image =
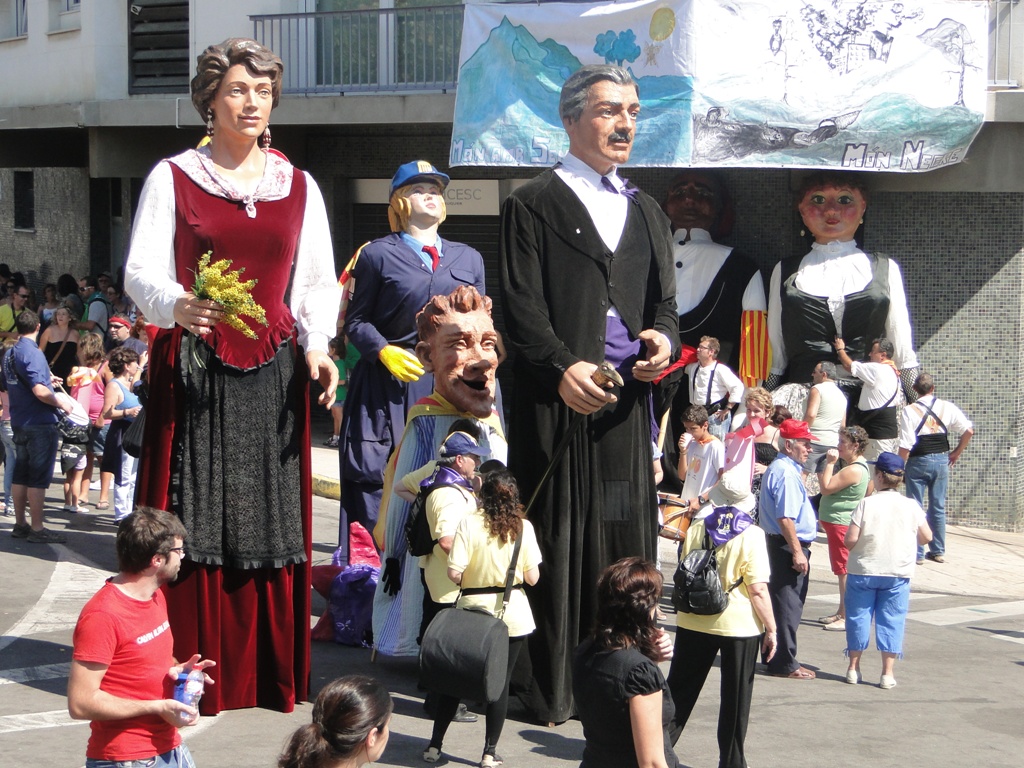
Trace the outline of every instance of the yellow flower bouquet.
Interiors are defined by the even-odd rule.
[[[231,260],[223,259],[211,263],[212,251],[208,251],[200,257],[192,291],[198,299],[215,301],[223,307],[224,313],[221,321],[253,340],[257,337],[255,332],[242,318],[243,316],[251,318],[263,325],[267,325],[265,309],[254,300],[251,292],[257,283],[257,279],[241,280],[244,267],[237,270],[230,271]]]

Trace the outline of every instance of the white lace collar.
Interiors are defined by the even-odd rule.
[[[811,243],[812,254],[816,253],[822,258],[826,259],[849,255],[862,252],[855,240],[843,241],[834,240],[824,244],[816,242]]]
[[[256,202],[278,200],[287,197],[290,191],[294,169],[280,154],[271,150],[266,153],[266,164],[263,176],[255,192],[250,195],[241,193],[232,182],[220,174],[212,160],[209,145],[196,149],[190,149],[167,160],[177,166],[195,183],[207,193],[243,203],[249,218],[256,218]]]

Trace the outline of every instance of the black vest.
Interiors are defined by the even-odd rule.
[[[795,286],[796,274],[803,256],[782,260],[780,272],[780,289],[782,332],[788,361],[786,381],[802,383],[810,381],[812,371],[817,363],[824,360],[839,363],[833,344],[838,332],[826,298],[809,295]],[[850,359],[859,360],[864,358],[873,340],[884,335],[889,309],[889,258],[883,254],[866,254],[872,262],[872,278],[866,287],[845,297],[843,339]]]
[[[692,310],[679,316],[679,333],[682,343],[697,347],[703,335],[710,335],[718,338],[721,346],[717,359],[734,371],[739,370],[740,354],[740,322],[742,311],[742,299],[748,284],[758,269],[754,262],[733,250],[727,257],[702,300]]]

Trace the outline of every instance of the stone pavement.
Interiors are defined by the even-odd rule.
[[[914,579],[904,659],[897,664],[898,688],[886,692],[877,688],[880,661],[874,649],[864,655],[864,683],[855,687],[843,683],[845,635],[822,631],[813,619],[833,612],[837,600],[835,580],[828,568],[823,539],[813,550],[810,593],[799,638],[801,662],[818,671],[818,680],[807,683],[757,676],[746,752],[751,767],[832,766],[1019,766],[1021,705],[1024,665],[1024,536],[952,527],[948,537],[948,563],[920,566]],[[48,525],[68,533],[67,546],[32,545],[9,538],[10,518],[0,518],[0,742],[0,766],[66,767],[82,765],[88,727],[67,717],[65,691],[72,630],[80,607],[116,565],[112,544],[115,529],[109,516],[92,511],[77,516],[48,511]],[[423,766],[420,756],[431,731],[416,684],[416,660],[380,657],[371,663],[370,650],[314,642],[312,691],[339,675],[358,672],[377,676],[392,690],[395,703],[391,742],[378,766]],[[289,733],[310,718],[311,704],[302,703],[289,715],[258,709],[225,712],[183,732],[200,768],[271,766]],[[578,766],[583,745],[582,727],[575,719],[552,729],[534,722],[515,702],[498,750],[510,768]],[[684,766],[716,766],[717,667],[712,673],[676,750]],[[476,765],[482,749],[484,722],[451,725],[444,751],[451,766]],[[337,539],[337,501],[318,495],[314,505],[314,561],[328,563]],[[313,464],[321,493],[337,489],[337,450],[319,447],[317,440]],[[671,576],[673,546],[665,542],[662,569]],[[59,484],[48,492],[48,509],[59,509]],[[675,620],[665,599],[669,631]],[[324,601],[315,598],[314,613],[321,613]]]

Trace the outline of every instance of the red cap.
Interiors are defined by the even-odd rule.
[[[783,439],[801,439],[812,440],[813,436],[809,430],[806,422],[800,421],[791,418],[783,421],[779,426],[780,433]]]

